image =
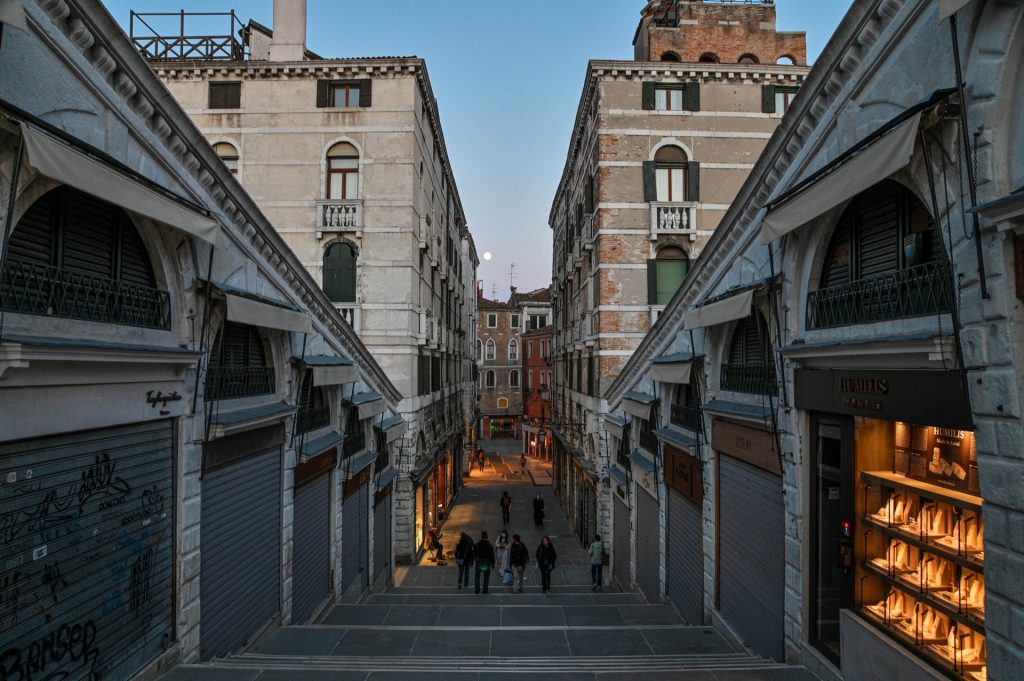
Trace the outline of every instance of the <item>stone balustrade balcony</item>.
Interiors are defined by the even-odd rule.
[[[652,241],[662,236],[687,236],[690,241],[695,241],[697,236],[697,204],[693,202],[651,202],[650,207],[651,211],[650,232]]]
[[[322,232],[354,232],[361,235],[363,227],[363,200],[318,200],[317,205],[316,229],[318,238],[322,238]]]

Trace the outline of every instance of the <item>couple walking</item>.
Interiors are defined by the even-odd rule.
[[[538,492],[532,502],[533,508],[533,515],[535,526],[539,527],[543,525],[544,515],[544,501],[540,492]],[[508,526],[510,519],[510,512],[512,505],[512,500],[507,491],[504,491],[502,496],[499,501],[502,514],[502,522],[504,526]]]
[[[454,551],[458,568],[458,588],[468,587],[470,567],[476,565],[474,583],[476,593],[488,593],[488,589],[491,571],[496,568],[503,572],[510,567],[513,574],[513,593],[522,593],[525,568],[529,562],[529,552],[518,534],[513,534],[509,545],[507,531],[502,530],[496,545],[491,545],[486,532],[482,532],[480,540],[474,543],[467,533],[462,533]],[[554,569],[557,555],[549,537],[544,536],[536,552],[536,558],[541,574],[543,592],[549,592],[551,573]]]

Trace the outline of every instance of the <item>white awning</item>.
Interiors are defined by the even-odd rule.
[[[688,384],[690,381],[693,359],[684,362],[670,363],[655,363],[651,364],[652,378],[656,381],[664,383],[683,384]]]
[[[767,213],[763,221],[762,232],[762,242],[769,243],[792,231],[893,174],[907,165],[910,160],[919,128],[921,114],[918,112],[861,150],[848,161]]]
[[[358,380],[359,376],[358,369],[353,365],[338,365],[334,366],[316,366],[312,367],[313,379],[314,386],[325,386],[338,385],[352,383]]]
[[[357,407],[358,411],[358,418],[361,420],[374,417],[384,412],[387,408],[387,404],[381,395],[377,393],[361,393],[354,396],[351,401],[352,405]]]
[[[632,391],[625,394],[621,403],[624,410],[628,413],[639,418],[646,419],[650,419],[652,406],[655,400],[655,396],[645,393]]]
[[[253,300],[229,293],[225,295],[227,303],[227,317],[229,321],[247,324],[260,327],[299,332],[312,332],[312,322],[309,316],[304,313]]]
[[[748,290],[733,296],[687,311],[684,320],[684,330],[688,330],[713,326],[748,317],[751,313],[751,309],[754,291]]]
[[[27,27],[22,0],[0,0],[0,23],[18,28],[27,32]]]
[[[607,414],[604,419],[603,424],[604,430],[621,441],[623,438],[623,433],[625,425],[625,419],[614,414]]]
[[[381,426],[381,428],[385,434],[386,442],[390,443],[401,437],[407,431],[408,423],[400,416],[396,416],[389,419],[385,419]]]
[[[940,0],[939,5],[939,17],[940,21],[944,20],[956,13],[960,9],[968,4],[972,0]]]
[[[147,187],[111,166],[27,123],[21,121],[21,129],[27,148],[29,164],[41,174],[107,201],[133,212],[188,233],[211,244],[215,244],[220,227],[216,222]]]

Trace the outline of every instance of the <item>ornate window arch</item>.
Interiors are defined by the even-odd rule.
[[[214,150],[217,155],[224,163],[230,173],[237,175],[239,171],[239,164],[240,156],[238,148],[233,142],[225,141],[219,141],[212,145]]]
[[[520,388],[520,374],[518,370],[514,369],[509,372],[509,388]]]
[[[508,352],[508,361],[515,361],[519,360],[519,342],[514,338],[509,341],[507,352]]]
[[[325,194],[325,198],[329,200],[354,200],[360,198],[360,155],[358,150],[352,142],[346,141],[339,141],[329,147],[326,153],[327,176]]]
[[[493,339],[488,339],[486,344],[486,348],[485,359],[494,361],[496,357],[496,346]]]
[[[721,367],[720,386],[723,390],[762,395],[772,395],[776,393],[775,364],[767,324],[762,314],[755,310],[752,314],[736,323],[733,329],[728,348],[728,353]]]
[[[496,387],[496,375],[494,370],[488,370],[485,375],[485,388],[492,389]]]

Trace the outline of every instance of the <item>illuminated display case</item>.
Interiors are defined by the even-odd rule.
[[[978,681],[986,679],[984,531],[982,500],[978,493],[977,463],[973,432],[868,419],[858,419],[856,442],[858,491],[855,541],[857,609],[873,623],[953,677]]]

